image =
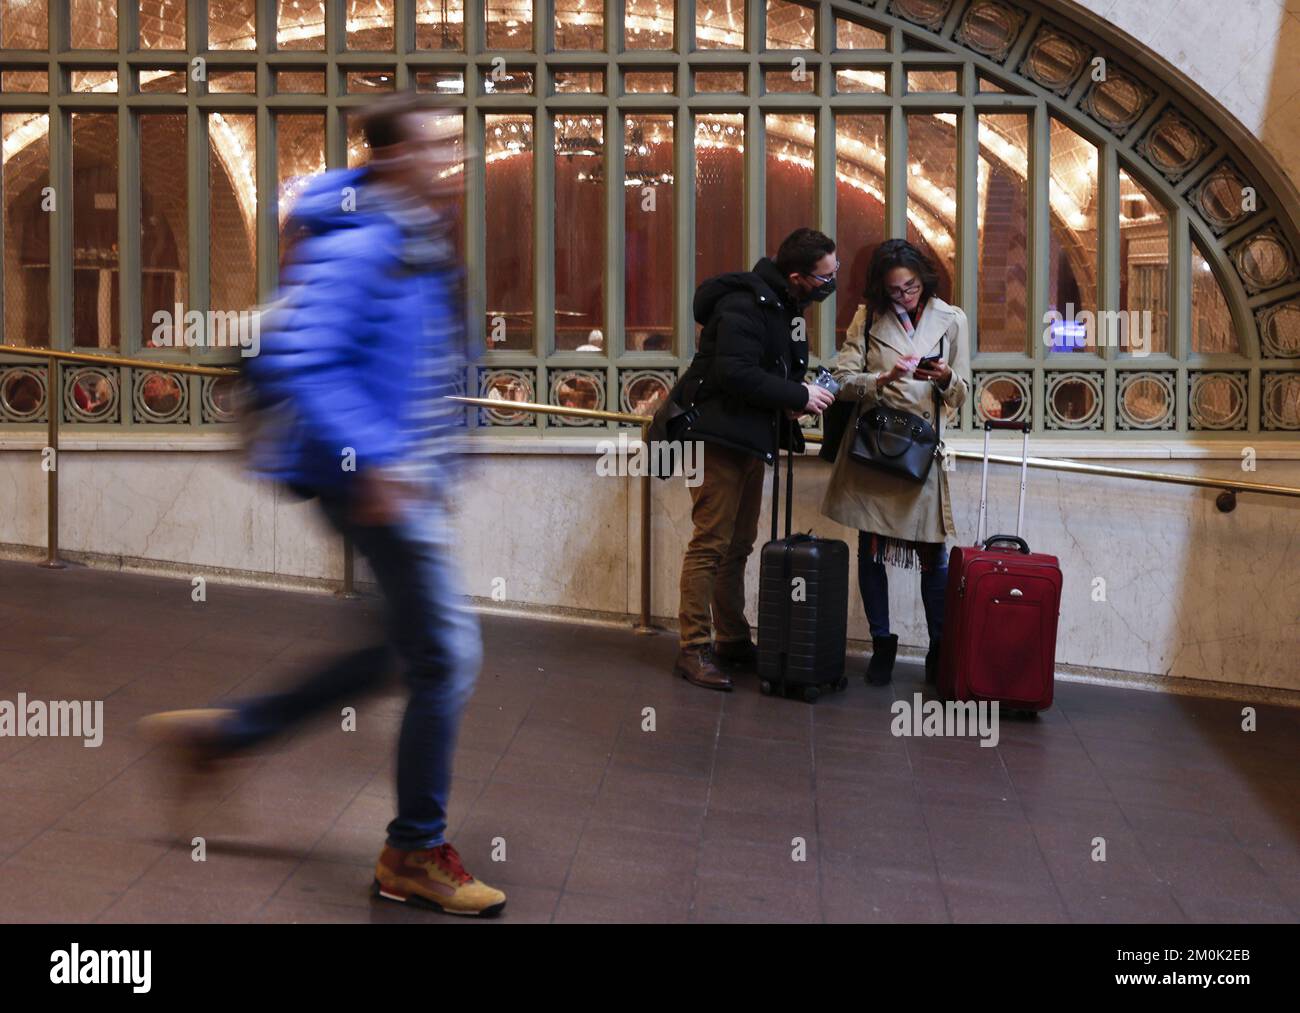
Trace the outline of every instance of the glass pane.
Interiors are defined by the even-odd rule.
[[[415,84],[417,92],[426,92],[442,94],[454,94],[458,95],[464,93],[464,80],[463,73],[459,71],[440,70],[416,72],[415,77]]]
[[[346,74],[345,81],[345,91],[350,94],[356,93],[386,92],[395,90],[395,72],[390,70],[368,70],[366,71],[351,71]]]
[[[882,70],[852,69],[840,69],[836,71],[835,88],[838,93],[881,93],[885,91],[887,86],[886,72]]]
[[[1025,114],[981,114],[978,123],[979,160],[978,239],[978,342],[980,351],[1025,352],[1028,332],[1028,194],[1027,181],[1029,117]]]
[[[8,49],[48,49],[48,0],[0,0],[0,47]]]
[[[747,0],[696,0],[696,49],[742,49],[745,45],[745,9]]]
[[[43,191],[49,184],[49,127],[47,115],[22,112],[0,113],[0,131],[3,135],[3,171],[0,185],[3,191],[4,343],[41,347],[49,346],[50,221]]]
[[[816,89],[815,74],[813,70],[805,68],[791,68],[787,69],[765,71],[764,85],[767,93],[814,93]]]
[[[371,150],[365,137],[361,122],[362,118],[360,109],[344,110],[347,135],[347,163],[349,168],[355,168],[370,161]]]
[[[771,49],[786,49],[815,50],[816,11],[812,8],[783,0],[767,0],[766,35],[766,48]]]
[[[138,26],[140,49],[184,50],[186,46],[186,0],[138,0]]]
[[[886,34],[845,18],[836,18],[836,49],[885,49],[887,43]]]
[[[674,290],[675,239],[674,120],[670,114],[627,114],[625,121],[624,169],[625,223],[625,346],[628,351],[649,350],[669,352],[673,348],[674,322],[673,304]]]
[[[71,0],[69,11],[69,25],[72,49],[118,49],[118,31],[117,0]]]
[[[1232,322],[1231,313],[1217,278],[1195,240],[1192,245],[1192,352],[1202,354],[1237,353],[1239,349]]]
[[[553,76],[554,89],[557,94],[576,93],[587,93],[602,94],[604,90],[604,75],[602,71],[556,70]]]
[[[1050,219],[1048,293],[1048,309],[1057,312],[1063,321],[1052,325],[1050,334],[1044,337],[1052,351],[1065,352],[1088,349],[1088,335],[1076,315],[1084,310],[1094,314],[1097,309],[1098,251],[1097,210],[1098,186],[1098,148],[1055,118],[1050,123],[1050,169],[1049,192]]]
[[[1166,353],[1168,348],[1169,298],[1170,276],[1169,220],[1165,210],[1156,198],[1122,168],[1119,173],[1120,203],[1120,308],[1127,312],[1127,351],[1137,354],[1148,352]]]
[[[116,113],[76,113],[72,114],[73,258],[73,339],[75,345],[120,349],[117,203],[118,160],[117,143],[118,126]]]
[[[534,303],[533,295],[534,245],[533,142],[531,114],[490,114],[485,117],[486,176],[485,191],[486,327],[489,349],[531,349],[533,345]]]
[[[325,0],[277,0],[277,25],[276,48],[282,50],[302,50],[319,51],[324,49],[325,37]],[[349,11],[349,35],[355,12]],[[354,2],[350,7],[355,8]]]
[[[325,90],[325,75],[323,71],[313,71],[309,70],[299,71],[281,70],[276,72],[275,83],[275,91],[282,94],[302,93],[309,94],[323,94]]]
[[[256,0],[208,0],[209,22],[209,45],[210,49],[239,50],[254,50],[256,46],[256,25],[255,16]]]
[[[532,72],[515,68],[494,68],[483,71],[482,83],[485,94],[531,94],[534,89],[534,77]]]
[[[185,94],[187,85],[187,71],[161,68],[152,69],[142,68],[139,72],[139,91],[143,94],[157,94],[162,93]]]
[[[817,227],[816,180],[814,165],[815,137],[815,116],[811,114],[769,114],[765,116],[766,140],[766,226],[765,249],[768,256],[774,256],[782,241],[796,228]],[[811,303],[804,311],[806,340],[812,341],[817,329],[817,306]]]
[[[416,48],[430,50],[464,50],[464,0],[418,0],[416,8]]]
[[[533,30],[533,0],[486,0],[486,49],[531,49]]]
[[[42,70],[37,71],[21,70],[5,70],[0,73],[0,93],[48,93],[48,71]]]
[[[256,90],[256,76],[253,70],[210,70],[208,74],[208,91],[213,94],[224,93],[254,94]]]
[[[836,348],[842,344],[848,326],[862,301],[871,255],[886,235],[885,198],[886,158],[886,122],[884,114],[841,114],[836,119],[836,240],[841,263],[836,300]]]
[[[188,305],[188,203],[186,161],[187,115],[181,113],[142,113],[139,118],[140,168],[140,246],[142,347],[154,346],[175,347],[177,334],[171,328],[184,323],[175,312],[175,304]],[[159,324],[171,324],[160,332],[160,341],[152,341]],[[168,315],[155,322],[154,314],[161,310]]]
[[[118,89],[117,74],[116,70],[96,70],[73,70],[70,75],[70,84],[72,92],[99,93],[116,93]]]
[[[674,0],[625,0],[624,23],[625,49],[668,50],[673,47],[675,18]]]
[[[348,0],[346,17],[347,29],[346,48],[350,50],[365,50],[391,52],[395,49],[394,10],[393,0]]]
[[[209,114],[209,298],[213,310],[239,310],[248,308],[257,302],[257,193],[255,171],[257,160],[256,116],[251,113],[214,113]]]
[[[934,71],[928,70],[924,71],[910,70],[907,73],[907,92],[912,93],[922,92],[935,93],[955,93],[957,89],[957,72],[945,70]]]
[[[742,252],[744,229],[744,173],[743,148],[745,141],[744,116],[738,113],[702,114],[697,117],[694,137],[696,186],[695,273],[694,284],[719,273],[747,269]]]
[[[908,239],[926,253],[939,273],[938,296],[951,302],[955,269],[957,136],[955,113],[909,114],[907,120],[909,166],[908,171]]]
[[[282,228],[297,198],[312,176],[325,170],[324,133],[325,129],[324,116],[320,114],[297,114],[279,113],[276,118],[277,187],[279,223]]]
[[[600,50],[604,48],[604,0],[554,0],[555,30],[555,49],[560,50]]]
[[[816,199],[813,154],[815,142],[815,117],[811,114],[783,114],[770,113],[765,116],[766,136],[766,225],[765,248],[769,255],[774,255],[782,240],[798,227],[816,227]]]
[[[604,123],[602,115],[582,114],[556,116],[554,121],[555,235],[555,350],[609,351],[604,336],[605,222]]]
[[[695,76],[695,92],[700,93],[734,93],[739,94],[745,92],[745,72],[741,70],[726,70],[722,71],[696,71]]]
[[[624,87],[626,92],[630,94],[643,93],[656,93],[671,94],[674,90],[674,71],[627,71],[624,76]]]

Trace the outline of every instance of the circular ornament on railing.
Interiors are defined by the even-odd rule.
[[[152,370],[134,370],[132,374],[133,380],[133,417],[136,422],[165,424],[188,421],[189,393],[187,380],[181,375]]]
[[[535,384],[533,371],[520,369],[492,369],[481,371],[479,375],[479,397],[505,402],[512,401],[535,401]],[[493,408],[480,408],[480,421],[483,425],[500,426],[523,426],[536,425],[536,413]]]
[[[975,417],[977,424],[987,420],[1023,421],[1031,418],[1031,374],[1025,372],[996,371],[975,374]]]
[[[204,377],[201,387],[201,397],[202,417],[204,422],[234,422],[237,417],[237,409],[238,387],[236,379],[232,377]]]
[[[1300,372],[1269,372],[1263,374],[1261,394],[1262,406],[1262,427],[1267,430],[1300,431]]]
[[[1247,374],[1243,372],[1194,372],[1189,375],[1190,387],[1188,401],[1189,427],[1195,430],[1238,430],[1246,428],[1247,406]]]
[[[1123,430],[1173,430],[1176,422],[1175,375],[1171,372],[1137,371],[1117,371],[1117,398],[1116,427]]]
[[[66,368],[63,386],[64,420],[70,422],[100,423],[117,421],[118,413],[119,388],[116,370],[97,367],[81,366]]]
[[[43,371],[24,366],[0,370],[0,420],[7,422],[33,422],[46,421],[45,413],[47,396],[46,376]]]
[[[1045,378],[1046,383],[1045,398],[1046,402],[1045,427],[1049,429],[1082,430],[1101,428],[1103,413],[1103,374],[1099,372],[1072,372],[1048,371]]]
[[[620,372],[620,411],[631,414],[652,415],[667,396],[676,380],[676,373],[672,370],[625,370]]]
[[[550,372],[549,381],[550,404],[558,406],[594,410],[605,410],[606,398],[606,377],[603,371],[567,369]],[[568,426],[602,426],[606,424],[598,419],[554,415],[548,417],[550,423]]]
[[[1290,245],[1275,224],[1248,238],[1230,250],[1230,257],[1248,291],[1252,293],[1263,291],[1293,280],[1297,275],[1296,261]]]

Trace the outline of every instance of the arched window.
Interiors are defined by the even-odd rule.
[[[905,236],[926,249],[940,270],[940,295],[963,306],[971,319],[973,396],[956,425],[969,431],[985,416],[1025,419],[1057,435],[1290,434],[1300,430],[1300,263],[1294,193],[1262,146],[1125,41],[1028,0],[694,0],[416,0],[143,2],[0,0],[4,342],[112,349],[167,360],[228,360],[230,355],[152,343],[150,317],[170,300],[199,311],[246,309],[273,290],[283,218],[305,174],[367,158],[352,111],[379,92],[409,85],[462,110],[466,146],[484,157],[469,163],[462,216],[472,330],[485,349],[466,386],[504,404],[472,415],[484,435],[528,429],[579,431],[604,424],[509,410],[513,399],[648,413],[691,358],[697,334],[689,307],[695,283],[714,272],[747,269],[796,225],[812,225],[836,237],[843,267],[837,296],[808,314],[811,365],[831,360],[856,307],[871,249],[884,238]],[[220,423],[229,418],[225,391],[210,382],[168,385],[152,370],[143,378],[82,376],[65,417],[81,424]],[[39,424],[43,388],[28,364],[0,362],[0,422]],[[31,203],[62,184],[79,196],[45,217]]]

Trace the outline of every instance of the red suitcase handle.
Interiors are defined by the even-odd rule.
[[[1024,554],[1031,554],[1031,551],[1026,541],[1018,536],[1008,535],[996,535],[990,537],[983,542],[982,547],[985,549],[989,549],[997,543],[1010,543],[1017,546],[1018,551]]]

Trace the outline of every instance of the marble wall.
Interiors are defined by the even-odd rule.
[[[1031,469],[1024,534],[1033,548],[1059,554],[1065,578],[1057,662],[1066,665],[1138,674],[1300,690],[1300,500],[1244,494],[1235,513],[1221,514],[1214,506],[1216,491]],[[112,565],[116,556],[242,580],[338,582],[343,570],[340,540],[317,519],[312,508],[244,477],[235,453],[64,451],[61,468],[61,545],[68,553],[89,552]],[[492,605],[585,611],[620,619],[637,613],[640,589],[638,479],[600,476],[591,445],[569,440],[563,447],[472,454],[457,520],[468,592]],[[690,535],[690,499],[681,479],[653,482],[652,613],[666,623],[674,618],[680,558]],[[44,546],[45,480],[36,452],[0,452],[0,542],[10,548]],[[1300,487],[1300,447],[1279,448],[1280,459],[1260,459],[1256,473],[1243,473],[1237,457],[1177,458],[1129,446],[1125,456],[1089,458],[1118,467],[1238,478]],[[853,535],[819,514],[829,467],[813,457],[797,461],[794,527],[853,542]],[[894,627],[904,645],[924,647],[924,624],[915,572],[890,571]],[[979,487],[979,465],[962,459],[951,477],[960,542],[974,539]],[[994,465],[990,481],[990,530],[1013,530],[1018,469]],[[854,573],[849,637],[869,640]],[[751,617],[757,576],[756,556],[749,571]],[[1061,449],[1037,444],[1035,452],[1047,457]],[[759,541],[767,538],[769,515],[764,510]],[[974,449],[976,442],[957,438],[957,449]]]

